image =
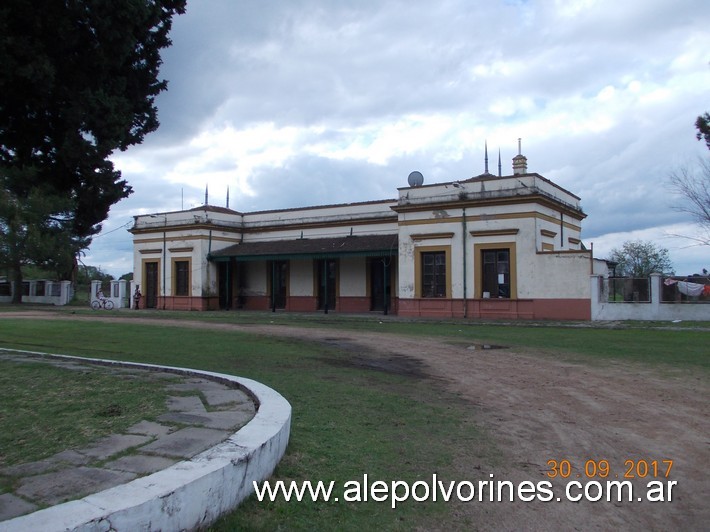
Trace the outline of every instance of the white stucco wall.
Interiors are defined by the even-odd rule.
[[[312,260],[294,260],[290,262],[290,273],[289,288],[291,296],[312,296],[314,287],[313,264]]]
[[[410,299],[415,297],[415,287],[414,280],[415,276],[414,265],[414,242],[409,238],[400,234],[399,242],[398,277],[398,292],[400,298]]]
[[[244,226],[250,228],[257,228],[261,226],[273,226],[282,225],[287,226],[312,222],[318,222],[325,218],[334,221],[360,221],[385,216],[392,216],[391,206],[396,204],[396,200],[381,200],[383,201],[364,202],[345,204],[306,207],[302,208],[282,210],[263,211],[244,214]]]
[[[579,220],[566,219],[561,246],[559,222],[555,222],[552,210],[534,203],[528,202],[515,204],[465,208],[466,221],[464,229],[463,208],[425,210],[401,213],[400,217],[404,222],[400,227],[399,291],[402,298],[415,298],[415,260],[416,248],[450,246],[451,296],[455,299],[464,297],[464,288],[468,299],[476,297],[481,280],[476,277],[476,265],[481,259],[476,245],[508,247],[515,245],[515,272],[518,298],[589,298],[588,277],[590,272],[589,253],[569,253],[570,248],[578,249],[580,245],[571,245],[568,238],[579,238]],[[541,253],[543,241],[551,242],[559,252]],[[557,232],[558,238],[541,237],[541,228]],[[465,230],[466,234],[465,249],[462,236]],[[441,233],[447,237],[430,238]],[[464,286],[464,266],[466,270],[466,281]],[[436,195],[435,190],[429,190],[430,194]],[[466,252],[465,267],[463,256]]]
[[[263,296],[267,294],[267,271],[263,262],[256,262],[248,261],[241,264],[244,284],[242,287],[242,295],[247,296]]]
[[[24,280],[23,283],[30,283],[30,295],[22,295],[22,303],[52,304],[58,306],[62,306],[67,304],[72,300],[74,293],[71,281]],[[7,288],[11,291],[9,295],[0,295],[0,303],[10,303],[12,300],[12,289],[9,283]],[[37,295],[38,283],[44,283],[44,296]],[[3,282],[8,282],[3,279]]]
[[[288,240],[300,238],[325,238],[338,236],[395,233],[397,229],[397,217],[390,207],[397,203],[392,200],[369,202],[273,211],[250,213],[244,215],[244,242]]]
[[[372,234],[400,234],[396,293],[402,298],[413,298],[415,294],[415,248],[447,247],[449,251],[449,282],[452,299],[477,297],[480,273],[475,270],[480,253],[475,244],[509,246],[513,241],[516,251],[517,298],[562,297],[588,297],[588,283],[580,282],[580,275],[589,275],[590,269],[579,266],[585,258],[540,252],[580,250],[582,212],[578,197],[536,173],[503,177],[483,176],[463,181],[399,189],[399,199],[248,213],[213,211],[209,208],[136,217],[134,276],[142,284],[142,266],[145,259],[159,261],[159,293],[172,294],[173,257],[189,257],[191,261],[192,296],[217,295],[217,265],[206,260],[207,254],[241,242],[266,242],[302,238],[320,238]],[[367,267],[365,258],[341,258],[339,275],[339,294],[345,297],[367,295]],[[289,293],[293,296],[311,296],[313,292],[313,261],[290,261]],[[262,261],[243,263],[242,295],[267,295],[267,275]]]
[[[340,285],[339,290],[340,296],[346,297],[351,296],[367,296],[366,285],[367,278],[366,269],[366,259],[363,257],[355,257],[341,260],[340,261],[340,272],[339,279]]]
[[[591,271],[590,253],[585,251],[579,252],[555,252],[537,253],[529,257],[528,262],[518,266],[518,298],[566,298],[577,299],[590,297],[589,278]],[[525,268],[521,274],[520,270],[521,266]]]
[[[134,280],[144,293],[143,264],[147,261],[158,261],[158,296],[165,295],[169,297],[173,295],[174,260],[190,260],[190,295],[194,297],[217,295],[217,266],[207,262],[207,256],[210,250],[216,251],[238,242],[240,237],[241,216],[236,213],[215,212],[203,210],[190,210],[139,216],[135,218],[134,231]]]

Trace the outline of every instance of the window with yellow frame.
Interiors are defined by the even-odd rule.
[[[517,276],[516,245],[513,241],[504,243],[486,244],[475,244],[474,249],[474,274],[476,282],[476,298],[504,299],[517,298]]]
[[[173,294],[176,296],[190,296],[190,280],[191,264],[189,259],[173,259]]]
[[[451,246],[422,246],[415,248],[415,297],[420,298],[451,298]]]

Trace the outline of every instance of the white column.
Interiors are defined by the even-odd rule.
[[[101,287],[101,281],[97,280],[92,280],[91,283],[91,289],[89,298],[90,302],[92,302],[99,299],[98,298],[97,293]],[[105,293],[104,296],[106,295]]]
[[[603,319],[600,315],[602,312],[603,307],[601,299],[601,282],[602,276],[597,274],[592,274],[590,277],[590,288],[591,310],[591,319],[596,320]]]
[[[60,296],[59,305],[65,305],[69,303],[73,297],[72,285],[71,281],[66,280],[60,282],[61,289],[60,290]]]
[[[651,313],[654,319],[660,319],[660,306],[662,294],[662,290],[661,281],[662,275],[659,273],[651,273],[650,278],[650,287],[651,309]]]

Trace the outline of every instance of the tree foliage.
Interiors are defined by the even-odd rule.
[[[698,131],[696,135],[698,140],[704,139],[707,147],[710,151],[710,113],[705,113],[698,117],[695,123],[695,126]]]
[[[62,272],[71,271],[73,260],[72,250],[76,239],[72,238],[70,226],[71,220],[71,200],[65,196],[58,196],[49,186],[38,186],[31,189],[25,197],[21,200],[6,190],[0,188],[0,256],[4,257],[5,265],[17,265],[21,267],[29,263],[26,258],[31,257],[34,266],[47,271],[57,272],[60,277]],[[17,275],[13,268],[9,268],[11,273]]]
[[[93,280],[98,280],[104,283],[114,280],[113,276],[105,272],[98,267],[87,265],[80,265],[77,271],[77,284],[89,285]]]
[[[0,226],[0,263],[14,272],[14,282],[21,282],[21,264],[52,261],[69,264],[68,258],[89,245],[92,236],[99,232],[111,206],[132,193],[131,188],[109,159],[113,152],[143,142],[144,136],[159,127],[154,98],[167,87],[167,82],[159,79],[160,51],[171,44],[168,36],[174,15],[184,12],[186,0],[35,0],[4,0],[0,6]]]
[[[616,269],[616,275],[620,277],[627,277],[640,278],[647,277],[652,273],[673,274],[673,266],[666,248],[657,247],[653,242],[637,240],[624,242],[621,248],[613,248],[608,260],[617,263]]]

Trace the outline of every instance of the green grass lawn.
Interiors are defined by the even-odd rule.
[[[344,482],[368,474],[371,478],[415,481],[423,474],[438,472],[441,478],[455,478],[451,449],[470,448],[471,467],[495,463],[495,451],[480,430],[465,419],[468,405],[429,381],[354,368],[332,362],[345,354],[336,349],[312,344],[226,331],[183,329],[172,326],[86,322],[10,320],[4,318],[0,323],[0,347],[5,347],[197,368],[245,376],[262,382],[281,392],[294,408],[288,452],[275,472],[274,479],[317,480]],[[415,524],[438,523],[446,511],[445,504],[422,503],[403,505],[394,512],[384,503],[341,504],[305,503],[259,503],[252,498],[216,525],[215,529],[311,529],[316,521],[321,529],[360,529],[367,526],[382,529],[410,528]]]
[[[337,481],[338,485],[367,473],[371,479],[412,481],[429,479],[434,472],[442,479],[460,479],[460,464],[455,464],[456,456],[467,456],[472,482],[494,467],[499,456],[489,437],[475,425],[471,405],[444,390],[442,383],[410,376],[395,375],[337,363],[352,355],[333,346],[256,335],[235,331],[190,329],[172,325],[86,321],[50,321],[3,318],[0,322],[0,347],[5,347],[197,368],[253,378],[283,393],[294,409],[288,450],[272,479]],[[631,326],[614,330],[534,324],[507,326],[499,324],[391,320],[374,317],[301,316],[261,313],[120,313],[100,315],[144,316],[238,323],[271,323],[302,327],[331,327],[334,331],[362,329],[412,335],[440,336],[443,342],[478,343],[533,347],[543,356],[566,356],[594,365],[616,359],[647,365],[708,370],[708,332],[704,330],[665,330]],[[471,528],[476,524],[465,522],[444,503],[404,503],[392,511],[386,503],[260,503],[253,497],[214,526],[215,530],[256,529],[319,529],[356,530],[364,529]]]
[[[70,370],[32,359],[28,362],[14,362],[0,358],[0,467],[42,459],[67,449],[78,448],[109,434],[123,431],[143,419],[152,420],[165,411],[167,393],[163,387],[146,385],[156,381],[134,375],[110,373],[99,367],[88,367],[84,370]]]
[[[514,322],[439,320],[427,319],[411,320],[379,315],[308,314],[257,312],[208,312],[202,313],[161,311],[115,312],[111,315],[131,318],[148,317],[204,321],[208,323],[271,324],[306,328],[315,327],[354,331],[363,330],[414,336],[441,337],[444,341],[458,343],[484,343],[525,348],[534,348],[553,355],[577,358],[592,363],[604,363],[609,360],[637,361],[646,364],[666,364],[675,367],[696,367],[710,369],[710,322],[619,322],[612,324],[589,322],[538,322],[518,321]],[[92,310],[72,311],[91,315]]]

